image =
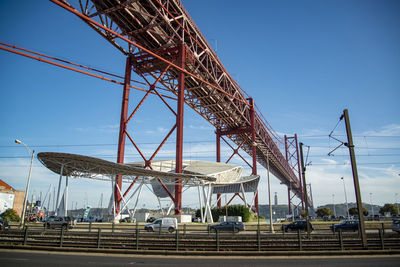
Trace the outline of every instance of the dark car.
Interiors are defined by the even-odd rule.
[[[208,227],[208,231],[212,232],[221,231],[226,231],[235,232],[244,231],[245,229],[245,227],[243,223],[241,222],[221,222],[220,224],[216,225],[209,225]]]
[[[155,217],[151,217],[147,219],[146,222],[151,223],[155,221],[157,219]]]
[[[48,228],[65,228],[63,229],[73,228],[76,224],[76,220],[74,220],[74,218],[69,216],[65,217],[62,217],[50,216],[44,224],[45,227]]]
[[[197,217],[193,218],[192,217],[192,222],[201,222],[201,218]]]
[[[10,229],[10,227],[8,221],[7,221],[0,217],[0,230]]]
[[[392,223],[392,231],[394,231],[400,233],[400,220],[394,220]]]
[[[295,231],[299,230],[302,231],[306,231],[307,229],[306,225],[307,227],[306,221],[296,221],[289,224],[283,225],[281,226],[281,230],[285,232]],[[311,222],[309,222],[310,231],[314,230],[314,228]]]
[[[340,229],[346,231],[357,231],[358,229],[358,221],[356,220],[346,220],[344,221],[343,221],[338,224],[331,225],[330,228],[333,231],[337,231]]]
[[[119,222],[122,223],[132,223],[136,222],[136,219],[135,218],[127,217],[126,218],[120,219]]]

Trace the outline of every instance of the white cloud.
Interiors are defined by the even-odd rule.
[[[400,134],[400,125],[396,124],[392,124],[384,126],[379,130],[377,131],[372,130],[364,132],[362,135],[369,136],[367,135],[376,136],[399,136]]]
[[[171,130],[166,128],[159,126],[154,130],[147,130],[143,133],[147,134],[156,135],[165,134],[169,131]]]
[[[99,130],[102,132],[115,133],[119,132],[119,128],[120,126],[119,124],[116,124],[112,125],[103,125],[99,127]]]
[[[188,128],[193,130],[212,131],[210,132],[214,131],[215,128],[211,126],[207,125],[189,125]]]
[[[85,132],[93,132],[112,133],[118,133],[119,131],[119,126],[118,124],[114,124],[112,125],[105,125],[95,126],[80,127],[74,128],[74,130],[80,132],[84,133]]]

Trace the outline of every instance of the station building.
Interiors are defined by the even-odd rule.
[[[22,215],[22,211],[24,196],[24,191],[20,191],[15,189],[1,179],[0,180],[0,214],[7,210],[8,209],[14,209],[20,217]]]

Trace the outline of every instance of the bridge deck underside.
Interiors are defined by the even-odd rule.
[[[237,84],[230,76],[202,34],[179,1],[163,0],[135,0],[131,1],[105,0],[90,0],[96,8],[89,10],[82,8],[82,12],[111,29],[125,36],[134,42],[176,64],[177,47],[185,43],[186,50],[186,64],[185,69],[200,79],[185,74],[185,101],[188,105],[219,130],[226,131],[250,128],[250,107],[245,96]],[[255,122],[257,150],[257,162],[267,168],[267,157],[269,158],[270,171],[283,183],[287,185],[291,184],[291,189],[298,196],[302,195],[299,180],[294,173],[272,137],[271,133],[257,112]],[[134,71],[140,75],[156,77],[161,74],[168,64],[156,57],[150,55],[139,49],[135,49],[133,57],[134,61]],[[227,135],[237,146],[243,143],[242,147],[248,154],[252,155],[251,132]],[[171,93],[176,94],[177,90],[176,80],[178,76],[179,70],[175,68],[170,68],[160,81]],[[113,36],[103,30],[96,29],[101,34],[125,54],[129,54],[129,48],[125,49]]]

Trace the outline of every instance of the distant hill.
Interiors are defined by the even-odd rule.
[[[368,215],[378,215],[379,213],[379,211],[382,206],[376,205],[372,205],[364,203],[361,205],[366,209],[368,210]],[[345,203],[343,204],[344,203],[340,204],[335,204],[336,216],[347,216],[347,208]],[[333,211],[334,211],[334,205],[332,204],[325,204],[327,205],[319,206],[316,210],[319,208],[326,207],[327,207]],[[355,207],[358,205],[355,203],[348,203],[349,209],[353,207]]]
[[[286,204],[284,205],[273,205],[272,207],[272,211],[276,213],[272,216],[275,218],[286,218],[287,215],[289,215],[288,205]],[[336,214],[336,216],[347,216],[347,211],[346,204],[335,204]],[[363,203],[363,207],[367,209],[370,215],[374,214],[375,215],[379,214],[379,209],[382,207],[378,205],[372,205],[372,206],[369,204]],[[269,219],[269,205],[259,205],[260,213],[260,215],[267,219]],[[314,210],[316,211],[318,208],[327,207],[333,211],[334,211],[334,209],[333,204],[327,204],[318,207]],[[356,203],[350,203],[348,204],[349,208],[356,207]],[[295,208],[294,214],[297,215],[297,211]],[[301,208],[300,206],[298,212],[301,212]],[[316,215],[310,214],[314,217]],[[372,209],[373,207],[373,211],[372,213]]]
[[[273,205],[272,208],[273,212],[275,212],[273,216],[275,218],[285,218],[289,214],[288,205],[284,204],[285,205]],[[107,213],[107,208],[92,208],[89,213],[89,217],[95,217],[100,218]],[[336,216],[347,216],[346,204],[335,204]],[[367,209],[370,215],[372,215],[372,206],[375,215],[379,214],[379,210],[382,206],[376,205],[371,206],[370,204],[363,203],[363,207]],[[269,220],[269,205],[259,205],[260,215]],[[83,217],[85,209],[79,209],[75,210],[69,210],[67,214],[77,217]],[[184,208],[183,211],[184,214],[195,214],[197,209],[188,208]],[[160,210],[142,209],[137,209],[136,213],[137,212],[141,213],[148,212],[156,212]],[[317,208],[327,207],[333,211],[333,204],[328,204],[320,206],[318,206],[315,210],[319,209]],[[356,203],[349,203],[349,208],[356,207]],[[298,212],[301,212],[301,207],[299,207]],[[294,212],[297,216],[297,212],[296,208]]]

